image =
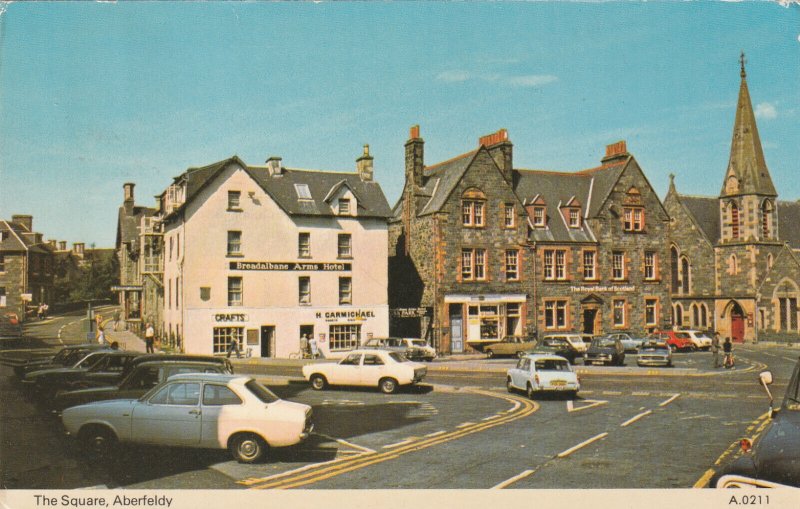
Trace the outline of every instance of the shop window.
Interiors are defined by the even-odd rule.
[[[339,304],[352,304],[352,277],[339,277]]]
[[[356,348],[360,345],[361,335],[361,325],[354,325],[349,324],[345,325],[329,325],[329,331],[330,351],[347,351]]]
[[[505,255],[505,273],[507,281],[519,281],[519,250],[506,250]]]
[[[240,210],[240,203],[241,191],[228,191],[228,201],[227,206],[228,210]]]
[[[596,279],[596,251],[583,251],[583,275],[584,279],[588,280],[592,280]]]
[[[553,300],[545,302],[545,329],[562,329],[566,328],[567,300]]]
[[[616,327],[625,327],[626,323],[626,318],[625,299],[613,299],[613,325]]]
[[[658,311],[657,313],[658,299],[645,299],[645,320],[647,326],[656,326],[658,322]]]
[[[352,238],[351,234],[338,234],[338,258],[352,258]]]
[[[241,231],[227,231],[227,255],[241,255]]]
[[[243,286],[243,282],[241,277],[228,277],[228,306],[242,306]]]
[[[504,204],[504,226],[507,228],[513,228],[515,225],[515,213],[513,204]]]
[[[657,279],[657,255],[655,252],[647,251],[644,255],[644,278],[651,281]]]
[[[625,257],[624,252],[618,251],[614,251],[612,254],[612,278],[616,280],[624,280],[626,276]]]
[[[298,258],[311,258],[310,247],[310,232],[300,232],[298,235]]]
[[[226,353],[231,342],[236,341],[241,352],[243,346],[242,343],[244,335],[244,327],[213,327],[213,353]]]
[[[311,300],[310,277],[306,276],[302,276],[298,278],[299,298],[299,304],[310,304]]]
[[[499,339],[499,321],[500,317],[498,311],[498,306],[493,306],[480,306],[480,339],[482,340]]]

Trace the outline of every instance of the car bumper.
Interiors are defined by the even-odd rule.
[[[637,365],[642,366],[667,366],[671,364],[671,360],[663,358],[655,359],[643,359],[639,358],[637,361]]]

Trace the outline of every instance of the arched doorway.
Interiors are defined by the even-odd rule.
[[[731,340],[735,343],[744,343],[745,327],[745,314],[738,302],[732,301],[730,305],[730,322]]]

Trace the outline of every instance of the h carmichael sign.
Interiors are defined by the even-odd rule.
[[[352,271],[351,263],[330,262],[310,263],[288,262],[250,261],[230,261],[230,270],[270,271]]]

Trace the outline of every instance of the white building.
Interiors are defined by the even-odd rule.
[[[259,357],[287,357],[299,350],[301,333],[315,336],[322,353],[329,357],[356,347],[369,337],[388,334],[387,219],[392,212],[378,183],[374,182],[372,159],[366,146],[355,173],[344,173],[283,168],[279,157],[270,158],[264,166],[248,166],[236,156],[204,167],[188,169],[160,196],[163,230],[164,331],[178,340],[188,354],[223,354],[232,340],[240,341],[241,349]]]

